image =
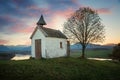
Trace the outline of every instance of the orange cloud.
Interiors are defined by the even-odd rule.
[[[111,45],[117,45],[114,43],[105,43],[107,44],[103,44],[108,46]]]
[[[24,45],[31,45],[31,41],[29,40],[25,42]]]

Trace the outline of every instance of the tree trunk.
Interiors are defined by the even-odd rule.
[[[82,45],[82,54],[81,58],[85,58],[85,47],[86,49],[85,45]]]

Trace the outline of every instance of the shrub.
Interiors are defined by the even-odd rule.
[[[34,59],[36,58],[30,57],[30,59]]]
[[[13,53],[0,53],[0,60],[9,60],[15,56],[15,54]]]
[[[112,54],[112,58],[115,59],[119,60],[120,62],[120,42],[118,45],[113,48]]]

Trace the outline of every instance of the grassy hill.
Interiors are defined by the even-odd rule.
[[[75,58],[58,58],[54,59],[48,59],[36,60],[30,59],[32,60],[15,61],[0,61],[0,79],[3,80],[120,80],[120,64],[119,62],[107,61],[100,61],[90,60],[84,59],[86,60]]]
[[[85,56],[89,58],[89,57],[94,58],[109,58],[109,55],[112,54],[112,50],[108,49],[109,50],[102,49],[104,50],[100,49],[89,49],[91,50],[86,50],[85,55]],[[71,57],[80,57],[80,56],[82,53],[82,51],[78,50],[71,50],[71,55],[70,53]]]

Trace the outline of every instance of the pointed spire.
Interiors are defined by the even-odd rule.
[[[37,21],[37,25],[43,25],[41,26],[46,25],[46,23],[42,14],[38,22]]]

